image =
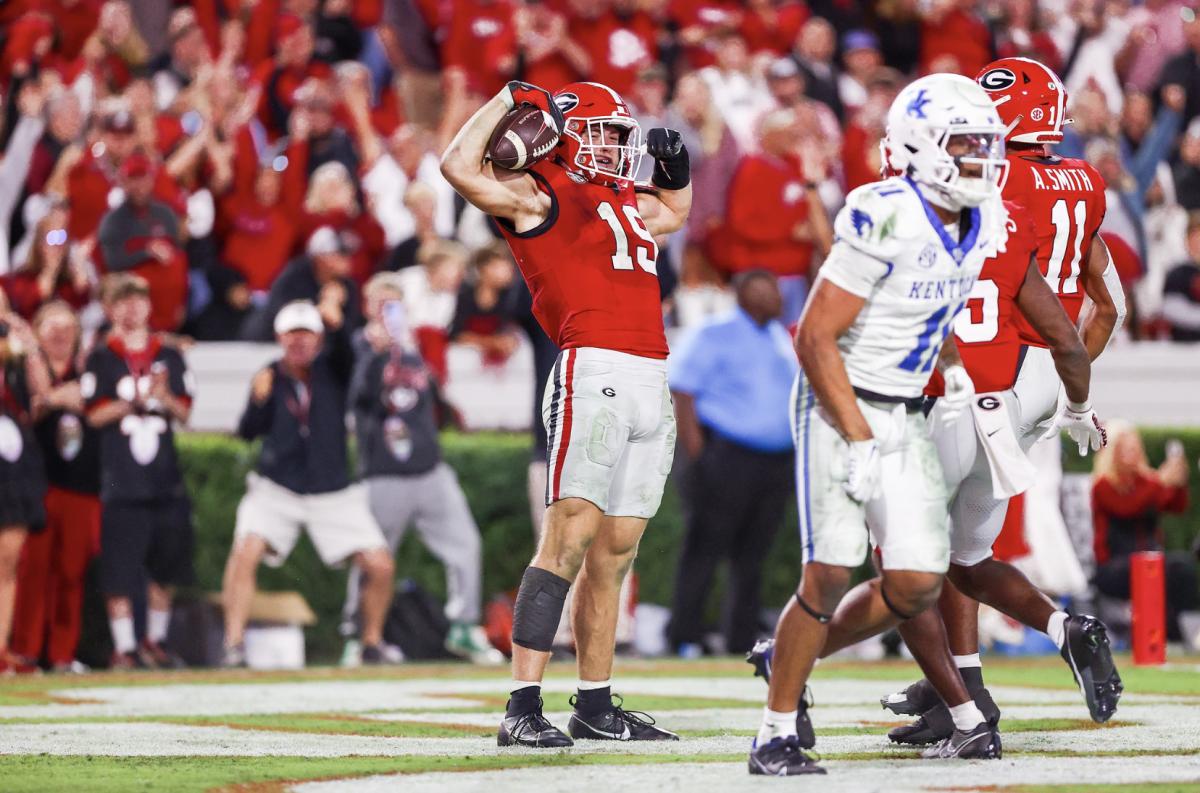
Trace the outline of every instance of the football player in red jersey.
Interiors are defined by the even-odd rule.
[[[632,183],[642,154],[639,125],[620,96],[603,84],[569,83],[553,95],[527,83],[512,82],[472,116],[443,154],[442,173],[462,196],[496,220],[533,295],[533,313],[561,352],[542,402],[549,443],[547,509],[539,547],[523,577],[515,605],[513,632],[513,690],[499,733],[499,745],[569,747],[573,740],[542,717],[540,684],[569,586],[577,582],[572,613],[580,682],[569,727],[572,737],[617,740],[673,740],[677,736],[613,702],[610,685],[619,592],[649,518],[656,513],[673,457],[676,424],[666,378],[667,346],[663,327],[655,237],[681,229],[691,205],[689,159],[678,132],[661,128],[648,131],[645,150],[656,162],[650,186]],[[550,156],[523,171],[506,171],[484,157],[493,129],[514,106],[532,104],[553,116],[562,136]]]
[[[1023,454],[1039,439],[1065,427],[1083,454],[1104,444],[1104,434],[1087,398],[1087,380],[1073,383],[1061,365],[1059,346],[1072,340],[1043,325],[1051,312],[1032,313],[1024,307],[1005,323],[1004,281],[995,280],[997,310],[989,308],[989,294],[981,279],[968,307],[955,326],[961,352],[979,393],[993,386],[1013,389],[988,412],[977,398],[976,430],[999,418],[1005,439],[1015,430],[1017,447],[987,454],[993,460],[980,459],[952,462],[956,443],[974,451],[968,427],[963,438],[944,428],[939,448],[949,478],[956,466],[964,473],[952,511],[951,569],[939,605],[948,640],[942,639],[938,616],[931,611],[905,625],[901,632],[916,657],[928,659],[952,653],[966,686],[990,717],[1000,716],[983,685],[978,653],[978,602],[983,602],[1052,637],[1069,666],[1096,722],[1106,721],[1114,713],[1123,687],[1110,655],[1105,625],[1093,617],[1062,612],[1012,566],[992,559],[990,550],[1003,524],[1008,498],[1032,484],[1022,471]],[[1051,156],[1046,145],[1061,140],[1067,94],[1057,75],[1042,63],[1022,58],[1006,58],[988,65],[976,79],[992,96],[1007,127],[1009,175],[1004,198],[1022,207],[1012,213],[1019,226],[1033,231],[1037,269],[1073,323],[1078,323],[1085,293],[1096,307],[1082,325],[1082,344],[1093,361],[1103,350],[1124,316],[1123,294],[1106,248],[1097,233],[1105,208],[1103,179],[1087,162]],[[888,736],[901,743],[926,743],[948,736],[952,723],[942,700],[954,681],[926,679],[882,701],[893,712],[921,716],[913,724],[893,730]],[[1066,404],[1059,408],[1059,390],[1066,385]],[[986,429],[977,433],[985,448]],[[1010,476],[1004,461],[1014,461]]]

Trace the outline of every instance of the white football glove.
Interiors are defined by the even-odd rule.
[[[975,390],[973,382],[964,367],[957,365],[952,365],[942,372],[945,387],[943,396],[939,400],[942,404],[940,414],[943,421],[948,423],[956,420],[963,412],[969,408],[975,395]]]
[[[1044,438],[1054,437],[1060,430],[1065,430],[1071,439],[1077,443],[1080,456],[1086,456],[1089,448],[1093,451],[1098,451],[1107,444],[1107,434],[1097,417],[1089,402],[1073,403],[1068,400],[1064,404]]]
[[[863,503],[876,497],[880,489],[880,453],[875,439],[858,441],[847,441],[846,476],[843,486],[846,493],[856,502]]]

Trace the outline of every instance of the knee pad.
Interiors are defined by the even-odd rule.
[[[512,639],[513,643],[532,650],[546,652],[551,650],[571,582],[546,570],[530,566],[524,572],[514,608]]]

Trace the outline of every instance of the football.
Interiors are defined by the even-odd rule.
[[[529,167],[549,154],[559,142],[559,135],[550,114],[530,104],[521,104],[504,116],[494,129],[487,148],[488,157],[496,166],[511,170],[521,170]]]

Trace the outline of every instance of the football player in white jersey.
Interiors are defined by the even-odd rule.
[[[946,380],[945,407],[967,408],[974,391],[953,344],[942,346],[986,259],[1006,247],[1006,215],[999,193],[1008,167],[1004,157],[1004,128],[986,92],[971,80],[957,75],[934,74],[913,82],[898,95],[889,112],[883,151],[894,177],[853,190],[835,222],[837,241],[821,269],[800,324],[796,342],[803,368],[794,392],[797,481],[804,568],[799,587],[777,624],[767,707],[749,759],[749,773],[780,776],[825,772],[809,752],[814,737],[797,735],[798,703],[817,656],[877,634],[924,610],[936,601],[949,558],[947,491],[922,409],[923,390],[935,365]],[[998,757],[1000,740],[963,688],[952,711],[958,728],[951,738],[957,757]],[[854,570],[865,560],[871,542],[880,550],[882,577],[858,586],[843,603]]]

